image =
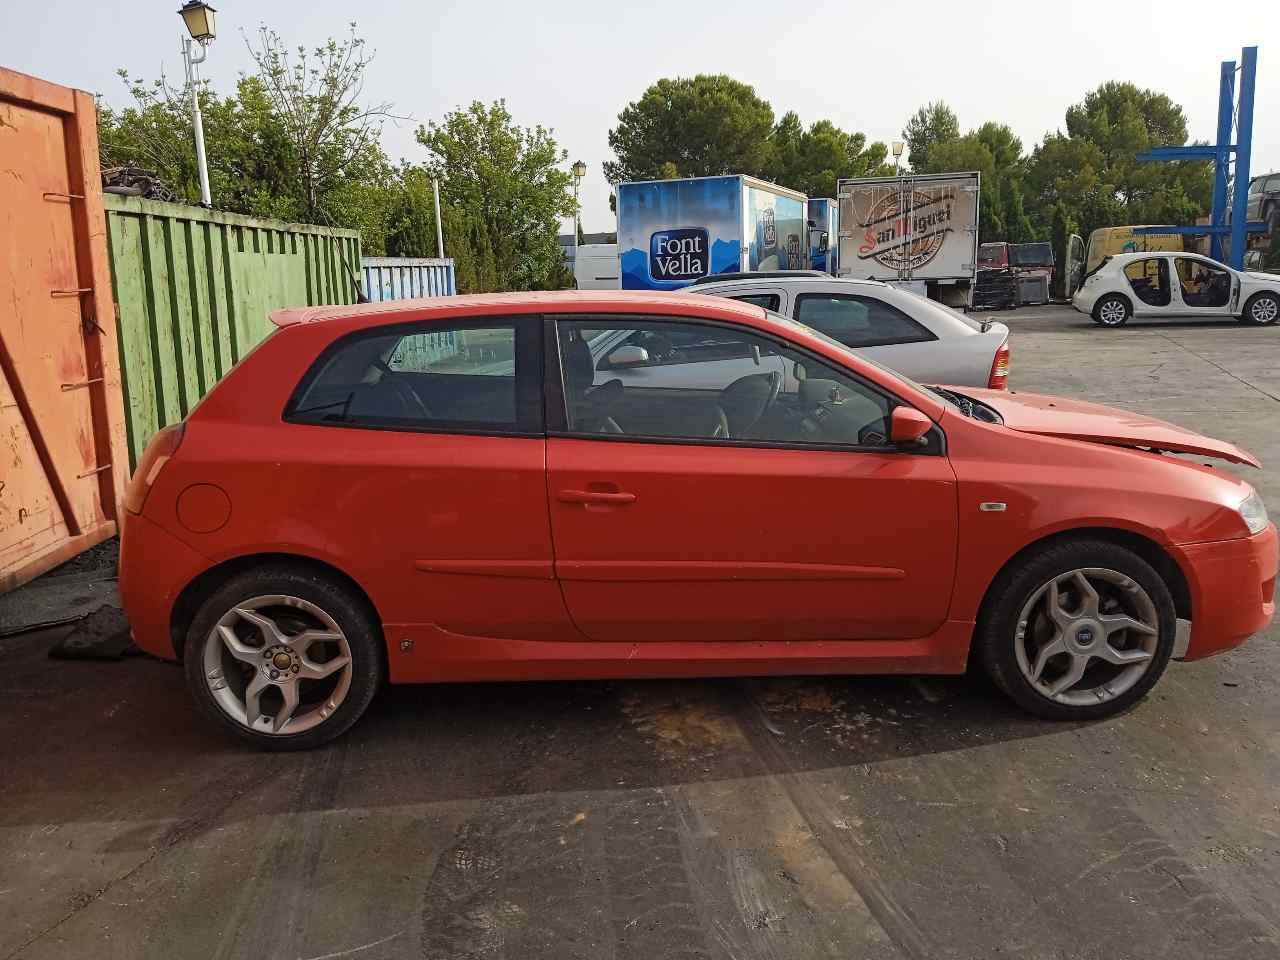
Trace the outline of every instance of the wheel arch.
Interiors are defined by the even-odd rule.
[[[1101,305],[1107,300],[1111,298],[1116,298],[1124,301],[1127,306],[1129,318],[1133,318],[1135,314],[1135,308],[1133,299],[1125,293],[1119,290],[1111,290],[1103,293],[1098,296],[1094,303],[1091,313],[1094,319],[1098,319]]]
[[[171,608],[169,630],[175,657],[181,662],[188,631],[202,603],[229,580],[253,568],[270,564],[283,565],[314,572],[335,580],[350,590],[360,603],[365,606],[375,627],[381,632],[381,618],[368,592],[351,576],[331,563],[308,556],[283,552],[263,552],[229,558],[202,572],[183,588]]]
[[[982,625],[994,605],[994,591],[1007,572],[1016,567],[1030,556],[1051,545],[1072,540],[1100,540],[1127,548],[1151,565],[1166,583],[1172,596],[1177,618],[1191,620],[1193,612],[1190,585],[1185,573],[1176,559],[1158,542],[1140,533],[1118,527],[1092,526],[1067,529],[1044,535],[1022,547],[1000,567],[985,591],[978,610],[978,625]]]
[[[1273,290],[1264,288],[1255,290],[1243,299],[1240,312],[1239,317],[1243,319],[1248,319],[1252,305],[1259,297],[1268,296],[1280,302],[1280,292]]]

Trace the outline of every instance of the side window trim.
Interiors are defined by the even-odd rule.
[[[911,449],[891,446],[731,438],[725,439],[638,436],[623,434],[608,434],[570,430],[568,423],[567,403],[560,361],[559,324],[598,320],[606,326],[631,320],[639,324],[668,323],[699,323],[741,332],[741,326],[710,317],[591,313],[546,315],[544,376],[547,407],[545,422],[547,436],[552,437],[622,443],[703,446],[928,456],[945,456],[947,450],[946,433],[936,423],[929,433],[930,443],[925,447]],[[912,405],[891,391],[863,377],[856,372],[806,347],[769,332],[751,329],[745,332],[825,366],[833,367],[850,380],[885,400],[890,415],[897,406]]]
[[[426,317],[369,327],[340,336],[320,352],[293,389],[281,414],[281,421],[298,425],[411,433],[514,437],[546,437],[543,394],[544,372],[543,319],[541,314],[451,316],[446,320],[434,320]],[[398,334],[402,336],[446,330],[477,329],[508,326],[514,329],[514,375],[516,418],[511,426],[483,421],[457,421],[386,423],[329,421],[299,418],[295,414],[296,407],[335,353],[359,341]]]
[[[871,301],[897,314],[918,331],[919,336],[911,339],[891,338],[879,338],[867,343],[861,343],[855,346],[849,345],[852,349],[936,341],[938,337],[932,331],[897,307],[879,298],[863,294],[806,292],[795,295],[790,315],[796,322],[805,323],[800,318],[800,311],[805,301],[818,299],[854,301],[860,303]]]

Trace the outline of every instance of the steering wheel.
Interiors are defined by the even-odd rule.
[[[751,430],[762,420],[779,396],[783,381],[782,373],[775,371],[769,373],[753,374],[742,377],[732,382],[721,391],[718,401],[719,407],[724,411],[729,427],[729,437],[747,437]]]
[[[391,388],[409,416],[424,419],[431,419],[431,413],[425,404],[410,384],[403,378],[402,374],[392,369],[380,358],[375,358],[372,363],[382,374],[381,382],[386,383]]]

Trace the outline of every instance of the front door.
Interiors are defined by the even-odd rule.
[[[1233,277],[1227,269],[1208,260],[1187,256],[1173,256],[1175,281],[1172,285],[1174,311],[1182,315],[1224,316],[1231,313],[1233,305]]]
[[[957,525],[954,475],[937,441],[915,453],[894,449],[885,440],[894,399],[845,371],[740,328],[706,322],[592,318],[557,323],[567,403],[565,429],[552,430],[548,443],[548,478],[556,570],[571,617],[589,638],[604,641],[735,641],[915,638],[932,633],[945,619],[954,570]],[[682,382],[608,387],[611,370],[576,371],[585,351],[569,346],[615,330],[640,328],[678,346],[663,359],[691,368]],[[748,374],[715,358],[730,350],[760,359]]]

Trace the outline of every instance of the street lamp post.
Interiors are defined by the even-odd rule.
[[[215,37],[215,9],[200,0],[189,0],[178,12],[182,17],[190,36],[182,39],[182,54],[184,62],[186,81],[190,91],[196,153],[201,195],[201,205],[206,208],[212,207],[202,119],[198,96],[198,72],[195,68],[207,58],[207,46]],[[200,51],[198,56],[193,53],[193,42],[199,44]]]
[[[903,141],[893,141],[891,145],[893,155],[895,163],[895,176],[899,175],[900,159],[904,151],[905,145]]]
[[[579,189],[580,183],[587,173],[587,165],[581,161],[576,161],[571,168],[574,185],[574,195],[575,205],[573,239],[574,263],[576,274],[576,265],[578,253],[578,238],[580,230]]]

